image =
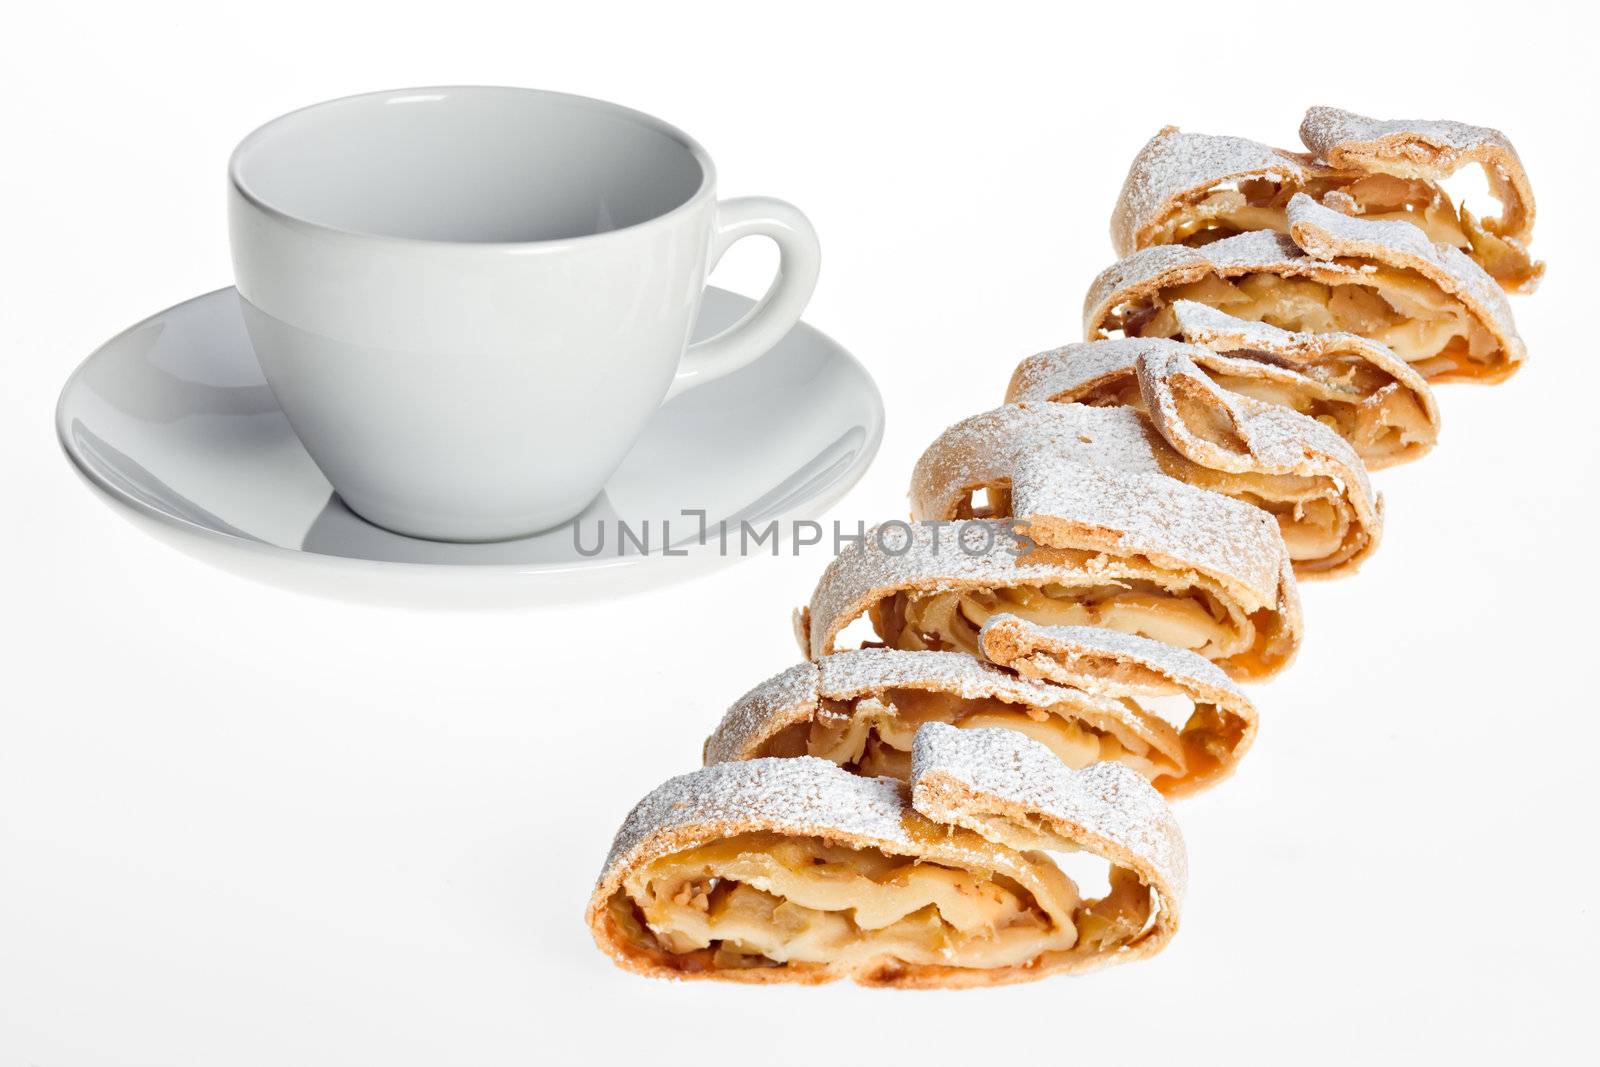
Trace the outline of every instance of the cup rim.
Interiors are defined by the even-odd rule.
[[[250,206],[283,224],[301,230],[363,240],[431,248],[451,248],[484,251],[542,251],[599,242],[624,234],[668,226],[678,217],[697,209],[715,191],[716,171],[710,155],[699,142],[679,128],[648,113],[599,98],[528,87],[497,85],[432,85],[363,92],[320,101],[288,111],[261,124],[240,140],[228,157],[229,187]],[[701,183],[688,198],[668,211],[633,224],[597,233],[550,239],[514,241],[469,241],[412,237],[359,230],[308,219],[276,206],[251,189],[243,174],[241,158],[248,148],[273,128],[311,112],[363,100],[451,93],[503,93],[536,95],[587,108],[609,112],[667,136],[685,146],[701,169]]]

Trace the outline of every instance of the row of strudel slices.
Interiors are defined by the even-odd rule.
[[[1084,306],[1088,342],[1034,355],[1017,367],[1003,406],[956,423],[925,451],[911,480],[912,523],[884,522],[832,561],[796,623],[805,659],[736,700],[704,745],[705,768],[665,783],[633,809],[614,842],[587,911],[596,942],[625,968],[660,976],[814,983],[849,977],[868,985],[961,987],[1016,982],[1153,954],[1175,933],[1187,869],[1181,838],[1162,800],[1206,789],[1231,773],[1256,736],[1256,711],[1234,680],[1271,676],[1293,658],[1302,633],[1295,577],[1348,573],[1378,545],[1383,511],[1365,469],[1409,461],[1433,447],[1439,428],[1429,381],[1501,381],[1525,354],[1502,291],[1530,290],[1544,269],[1527,255],[1534,202],[1515,152],[1499,133],[1450,123],[1379,123],[1332,109],[1312,109],[1301,132],[1309,154],[1163,130],[1136,160],[1112,225],[1121,262],[1098,277]],[[1467,162],[1483,165],[1502,213],[1483,220],[1454,205],[1440,183]],[[1081,886],[1047,852],[1084,852],[1105,862],[1104,888]],[[857,649],[845,649],[844,631],[865,617],[874,633]]]

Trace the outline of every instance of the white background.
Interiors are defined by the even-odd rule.
[[[1596,342],[1594,61],[1587,33],[1535,7],[1121,5],[878,10],[867,5],[383,4],[38,4],[8,13],[0,38],[0,430],[6,473],[0,657],[0,1065],[634,1062],[1243,1061],[1559,1054],[1591,1030],[1595,972],[1595,649]],[[361,90],[457,82],[533,85],[616,99],[686,127],[717,157],[725,195],[774,194],[805,207],[823,237],[826,265],[807,319],[858,353],[882,384],[891,426],[876,468],[833,512],[847,522],[900,515],[909,465],[940,427],[998,401],[1017,358],[1077,338],[1081,292],[1110,256],[1105,223],[1129,158],[1163,123],[1293,145],[1303,107],[1325,102],[1384,117],[1452,117],[1506,129],[1533,173],[1547,283],[1515,306],[1532,358],[1506,386],[1443,388],[1444,435],[1434,456],[1376,479],[1389,498],[1386,544],[1356,579],[1306,587],[1307,645],[1289,674],[1257,691],[1263,734],[1235,780],[1181,808],[1194,870],[1183,930],[1160,958],[1092,976],[992,991],[910,994],[654,983],[617,972],[592,946],[580,913],[613,829],[641,793],[697,762],[701,738],[731,698],[796,659],[787,613],[808,595],[826,553],[750,561],[677,589],[575,608],[477,613],[399,610],[330,601],[242,581],[147,538],[70,474],[52,436],[59,383],[96,344],[148,313],[228,282],[222,194],[226,153],[254,125],[301,104]],[[748,293],[763,287],[771,254],[741,246],[716,279]]]

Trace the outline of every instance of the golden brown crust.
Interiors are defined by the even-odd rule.
[[[947,428],[923,453],[913,470],[909,495],[914,520],[1010,516],[999,491],[980,512],[968,502],[972,492],[987,488],[1010,489],[1014,467],[1027,457],[1043,454],[1057,456],[1066,461],[1158,474],[1164,471],[1155,451],[1161,447],[1147,418],[1133,408],[1021,402],[974,415]]]

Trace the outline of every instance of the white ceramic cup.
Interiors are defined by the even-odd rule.
[[[664,122],[617,105],[569,95],[515,88],[447,87],[365,94],[315,105],[276,119],[244,138],[230,161],[230,236],[236,281],[252,343],[266,378],[298,436],[348,506],[379,527],[435,540],[478,541],[519,537],[557,525],[580,513],[598,495],[663,399],[726,374],[766,352],[796,323],[814,287],[821,259],[814,230],[796,207],[766,197],[716,201],[713,162],[695,141]],[[708,273],[733,242],[755,234],[772,238],[782,257],[772,288],[744,319],[710,339],[687,345]]]

